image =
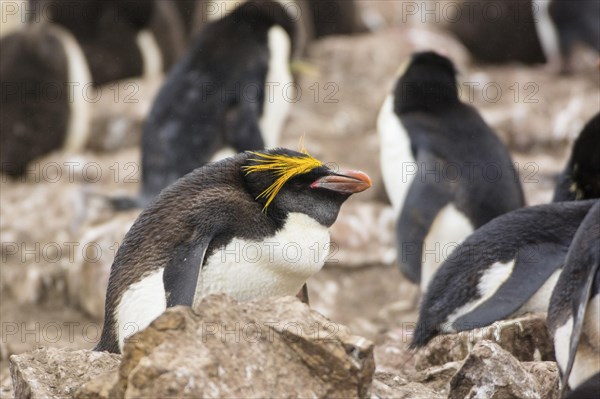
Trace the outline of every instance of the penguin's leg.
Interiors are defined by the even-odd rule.
[[[307,284],[305,283],[302,287],[301,289],[296,296],[300,301],[308,305],[309,305],[309,301]]]

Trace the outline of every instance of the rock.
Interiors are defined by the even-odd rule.
[[[482,340],[495,340],[499,346],[510,353],[520,361],[539,361],[554,360],[554,351],[552,341],[547,332],[545,314],[530,314],[519,318],[497,322],[488,327],[462,332],[457,334],[441,335],[436,337],[426,346],[417,352],[415,366],[419,371],[434,366],[439,366],[449,362],[460,361],[466,358],[473,345]]]
[[[118,396],[133,397],[171,397],[175,396],[214,397],[364,397],[369,389],[374,371],[373,344],[364,338],[350,335],[345,327],[335,324],[292,297],[251,302],[238,303],[222,294],[206,297],[199,305],[196,313],[187,307],[170,308],[144,330],[132,336],[125,344],[122,364],[119,370]]]
[[[449,387],[448,384],[451,379],[458,371],[462,366],[461,362],[450,362],[441,366],[433,367],[422,371],[415,376],[415,381],[427,386],[429,388],[447,395]]]
[[[380,381],[375,380],[373,384],[373,388],[371,392],[371,398],[374,399],[378,398],[411,399],[442,399],[446,397],[442,394],[436,393],[435,391],[419,383],[412,382],[405,385],[400,385],[393,387],[391,387]]]
[[[37,398],[60,397],[71,397],[79,386],[86,382],[112,370],[116,370],[120,361],[120,355],[111,354],[86,350],[61,349],[51,348],[40,348],[31,352],[11,356],[9,365],[16,398]]]
[[[77,399],[106,399],[111,398],[111,394],[118,382],[118,370],[115,370],[99,375],[95,378],[85,383],[77,389],[74,395]]]
[[[543,399],[559,399],[559,382],[560,378],[557,363],[552,361],[548,361],[544,362],[524,362],[521,364],[525,370],[531,374],[538,382],[540,389],[540,397]]]
[[[507,399],[540,399],[540,388],[538,383],[532,375],[527,372],[518,360],[498,345],[490,341],[480,341],[475,346],[459,370],[451,379],[448,399],[480,398]]]

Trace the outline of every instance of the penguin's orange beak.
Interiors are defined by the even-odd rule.
[[[364,191],[373,185],[368,175],[363,172],[350,170],[351,171],[340,171],[340,172],[322,177],[315,181],[309,186],[312,188],[320,188],[329,190],[348,195]]]

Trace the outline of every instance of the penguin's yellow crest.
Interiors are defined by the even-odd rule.
[[[294,177],[308,172],[323,165],[320,161],[313,157],[304,149],[301,151],[304,156],[295,156],[276,154],[268,154],[257,152],[248,152],[257,157],[248,159],[258,164],[242,167],[247,174],[254,172],[273,172],[278,178],[256,198],[268,198],[262,211],[265,211],[283,186],[288,180]]]

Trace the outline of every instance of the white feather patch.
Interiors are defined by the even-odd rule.
[[[450,315],[448,317],[444,326],[444,333],[452,333],[456,332],[451,323],[460,317],[466,314],[490,298],[509,277],[514,267],[514,260],[505,263],[497,262],[490,266],[481,276],[477,288],[481,297],[466,304],[458,308]]]
[[[386,99],[380,111],[377,121],[377,127],[380,140],[380,160],[383,179],[386,191],[396,214],[398,214],[402,208],[407,194],[415,175],[417,174],[417,166],[412,154],[410,138],[406,130],[398,117],[394,111],[394,95],[389,95]]]
[[[122,353],[125,338],[134,333],[140,331],[145,328],[166,309],[166,299],[163,281],[163,274],[164,268],[161,268],[146,276],[139,281],[129,286],[122,296],[117,306],[115,314],[117,323],[116,327],[116,334],[118,338],[119,347]]]
[[[475,230],[468,218],[451,203],[440,210],[436,216],[424,241],[424,247],[422,257],[421,282],[421,289],[424,294],[429,282],[441,264],[452,255],[452,251],[467,237]]]
[[[597,295],[588,302],[580,339],[573,367],[568,382],[571,389],[574,389],[600,371],[600,295]],[[571,321],[571,332],[572,330],[572,319]],[[568,342],[566,346],[568,349]]]
[[[212,157],[210,161],[211,162],[215,162],[236,155],[236,153],[234,149],[230,147],[227,146],[217,151]]]
[[[296,99],[296,95],[290,68],[290,60],[291,42],[289,37],[285,30],[277,25],[271,28],[268,33],[269,63],[265,84],[265,96],[263,104],[263,111],[259,121],[259,126],[261,130],[265,146],[265,148],[271,148],[278,145],[281,131],[289,112],[291,106],[291,102]]]
[[[557,59],[559,56],[559,47],[558,34],[549,14],[549,10],[550,0],[532,0],[532,8],[536,31],[542,47],[544,54],[549,61]]]
[[[149,30],[142,30],[137,34],[136,41],[142,55],[143,63],[143,73],[144,79],[152,80],[153,79],[158,79],[162,76],[163,62],[162,54],[154,36]]]
[[[227,246],[214,252],[208,259],[202,271],[196,290],[195,303],[205,296],[213,293],[224,292],[240,301],[275,296],[296,295],[306,280],[321,269],[329,250],[330,235],[327,228],[305,214],[299,213],[291,213],[282,229],[274,236],[258,242],[236,239],[232,240]]]
[[[70,112],[69,122],[64,144],[65,150],[69,152],[79,152],[83,150],[87,142],[90,133],[91,111],[91,105],[90,98],[97,98],[95,88],[92,87],[92,81],[91,74],[84,53],[74,37],[70,32],[58,26],[53,25],[50,29],[55,36],[60,40],[62,44],[67,57],[68,69],[68,80],[65,84],[69,94]]]

